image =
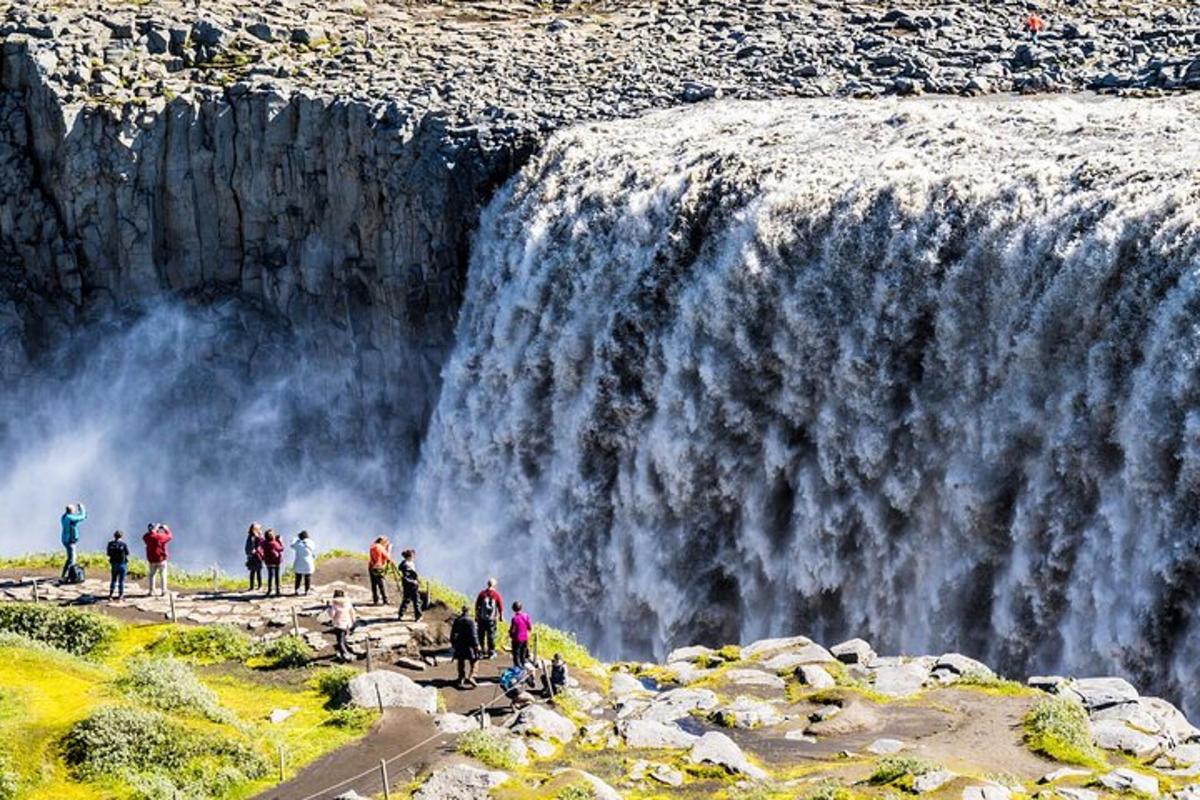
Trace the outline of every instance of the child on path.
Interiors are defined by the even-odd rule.
[[[478,594],[475,604],[475,615],[482,652],[482,658],[491,659],[495,657],[496,651],[495,637],[499,623],[503,621],[503,598],[496,588],[498,581],[494,577],[488,579],[486,588]]]
[[[402,599],[398,613],[398,619],[403,619],[404,612],[411,601],[414,611],[414,621],[420,621],[422,614],[419,586],[419,577],[415,565],[415,550],[409,549],[402,552],[403,560],[399,566],[399,570],[401,577]]]
[[[117,530],[107,545],[106,553],[110,566],[111,579],[108,599],[113,601],[115,592],[117,600],[123,600],[124,594],[124,586],[127,570],[129,552],[128,547],[123,540],[123,531]]]
[[[265,533],[263,547],[263,559],[267,572],[267,581],[266,596],[271,596],[273,588],[275,596],[281,596],[280,581],[280,570],[285,546],[273,529],[268,529]]]
[[[374,541],[369,551],[369,574],[373,601],[373,605],[388,604],[385,579],[388,568],[393,563],[390,553],[391,544],[387,537],[381,536]]]
[[[150,523],[143,537],[148,565],[148,587],[147,596],[153,596],[156,576],[160,579],[162,596],[166,596],[168,576],[167,566],[169,557],[168,550],[168,543],[172,540],[173,536],[169,527],[163,523]]]
[[[566,688],[568,679],[568,669],[561,653],[555,653],[551,662],[550,675],[550,685],[552,694],[557,695]]]
[[[65,581],[76,562],[76,551],[79,538],[78,526],[88,517],[82,502],[74,505],[66,505],[65,511],[60,520],[61,528],[61,542],[66,552],[66,559],[61,574],[61,579]]]
[[[249,573],[249,591],[262,588],[263,556],[263,544],[262,527],[260,523],[254,522],[249,527],[244,547],[246,559],[246,567]]]
[[[305,596],[310,593],[312,576],[315,570],[316,556],[316,550],[308,531],[301,531],[291,547],[295,556],[293,568],[295,576],[294,594],[298,595],[303,583]]]
[[[479,643],[476,624],[470,615],[470,610],[467,605],[463,605],[458,616],[451,625],[450,641],[457,667],[459,689],[472,688],[476,687],[475,673],[479,652]]]
[[[328,610],[336,638],[335,649],[337,659],[342,662],[350,661],[355,655],[348,645],[348,636],[357,623],[357,613],[351,601],[345,595],[344,589],[335,589]]]
[[[514,666],[524,668],[529,660],[529,638],[533,625],[530,616],[524,612],[522,603],[518,601],[513,603],[512,609],[514,614],[510,623],[510,635]]]

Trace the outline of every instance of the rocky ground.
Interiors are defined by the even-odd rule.
[[[577,663],[566,695],[514,709],[496,685],[504,659],[482,663],[480,687],[459,692],[444,653],[444,627],[450,611],[439,605],[424,623],[397,623],[390,608],[370,607],[363,581],[332,564],[325,571],[335,580],[320,584],[310,598],[268,599],[242,592],[190,591],[175,595],[174,612],[180,624],[234,624],[267,639],[298,628],[312,646],[328,655],[320,607],[333,588],[342,588],[359,602],[366,620],[359,644],[372,643],[375,670],[363,672],[349,683],[350,703],[388,710],[366,739],[326,756],[262,797],[266,800],[371,796],[382,789],[378,761],[386,759],[393,782],[416,798],[562,798],[586,784],[588,797],[881,798],[903,794],[970,800],[1002,800],[1030,796],[1053,800],[1093,800],[1124,795],[1192,800],[1200,795],[1200,731],[1169,703],[1141,695],[1123,678],[1037,676],[1019,684],[999,678],[986,665],[958,653],[919,657],[879,656],[865,640],[850,640],[827,649],[802,635],[716,649],[698,646],[675,649],[663,663]],[[66,588],[47,578],[37,581],[38,601],[98,608],[127,620],[161,621],[171,617],[171,600],[136,596],[112,605],[98,597],[106,588],[95,581]],[[7,574],[0,586],[0,601],[30,601],[34,595],[33,576]],[[1064,711],[1049,728],[1037,727],[1034,718]]]

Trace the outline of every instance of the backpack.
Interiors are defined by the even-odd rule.
[[[524,670],[514,666],[506,668],[500,675],[500,684],[503,690],[507,691],[513,688],[519,684],[524,676]]]
[[[497,618],[498,607],[494,597],[489,594],[484,594],[480,598],[477,604],[476,615],[481,621],[492,622]]]
[[[62,583],[69,584],[82,584],[85,580],[85,572],[83,567],[78,564],[73,564],[67,571],[66,576]]]

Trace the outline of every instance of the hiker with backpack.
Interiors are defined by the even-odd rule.
[[[165,523],[150,523],[143,537],[148,565],[148,587],[147,596],[153,596],[154,590],[155,577],[159,577],[161,584],[162,596],[166,596],[168,576],[167,566],[169,557],[168,550],[168,543],[174,538],[170,529]]]
[[[255,522],[249,526],[244,546],[244,551],[246,559],[245,565],[249,573],[249,591],[262,588],[263,566],[263,539],[261,523]]]
[[[373,601],[373,605],[388,604],[385,578],[393,563],[391,556],[391,544],[387,537],[381,536],[374,541],[369,551],[369,575]]]
[[[422,604],[419,591],[420,581],[415,565],[415,550],[409,549],[402,552],[403,559],[398,567],[402,592],[402,599],[400,604],[397,618],[402,620],[406,607],[411,601],[414,611],[414,621],[420,621],[422,614]]]
[[[458,616],[453,621],[450,633],[450,641],[457,668],[459,689],[472,688],[476,687],[475,673],[479,652],[479,642],[476,624],[470,615],[470,610],[467,605],[463,605]]]
[[[124,533],[118,530],[113,533],[113,538],[107,544],[106,553],[110,566],[110,588],[107,600],[114,600],[114,592],[117,596],[116,600],[121,601],[124,597],[124,587],[127,571],[129,552],[128,546],[123,540]]]
[[[295,575],[294,594],[299,595],[301,586],[303,583],[305,596],[310,593],[312,576],[315,570],[316,556],[316,549],[308,532],[302,530],[291,547],[295,557],[293,569]]]
[[[532,630],[533,624],[529,615],[523,611],[523,604],[519,601],[513,603],[512,609],[514,613],[510,623],[510,636],[514,666],[523,667],[530,661],[529,646],[529,638]]]
[[[81,582],[82,578],[76,574],[76,554],[79,537],[78,527],[88,517],[82,502],[72,505],[66,505],[65,511],[60,520],[61,528],[61,542],[66,552],[66,559],[61,572],[61,578],[62,582],[76,583]]]
[[[341,589],[335,589],[328,610],[331,624],[334,630],[336,642],[335,646],[336,658],[341,662],[348,662],[357,656],[350,648],[348,642],[348,636],[353,630],[357,623],[357,612],[349,598],[345,597],[345,591]]]
[[[536,688],[536,681],[533,670],[525,666],[514,666],[505,669],[500,675],[499,682],[507,699],[509,699],[513,711],[532,705],[536,700],[532,693]]]
[[[498,581],[494,577],[488,579],[486,588],[479,593],[475,602],[475,616],[482,653],[481,657],[485,659],[494,659],[496,654],[496,647],[495,640],[498,624],[503,621],[503,599],[496,588]]]
[[[280,570],[283,558],[284,546],[282,541],[272,528],[265,531],[263,546],[263,561],[267,571],[267,586],[265,595],[270,597],[274,588],[274,596],[281,596],[280,581]]]

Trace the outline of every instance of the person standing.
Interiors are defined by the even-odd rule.
[[[118,530],[113,533],[113,538],[107,544],[106,553],[110,566],[110,588],[108,599],[113,600],[116,593],[116,600],[123,600],[124,594],[124,586],[127,570],[129,552],[127,544],[123,540],[123,532]]]
[[[273,529],[267,529],[264,536],[263,551],[263,561],[266,567],[267,579],[266,596],[270,596],[273,588],[275,596],[281,596],[280,581],[280,569],[283,559],[284,547],[283,543]]]
[[[294,594],[298,595],[303,583],[305,596],[310,593],[312,576],[315,570],[316,556],[316,550],[308,531],[301,531],[291,547],[294,554],[294,561],[293,570],[295,575]]]
[[[458,684],[459,689],[472,688],[476,687],[475,673],[479,652],[479,642],[476,624],[470,615],[470,608],[463,604],[459,614],[451,624],[450,641],[454,658],[457,664]]]
[[[564,659],[560,653],[555,653],[551,663],[549,681],[552,695],[558,695],[567,687],[568,677],[568,669]]]
[[[154,592],[154,586],[156,575],[159,579],[161,584],[162,596],[166,596],[167,592],[168,572],[167,566],[169,557],[168,543],[174,538],[170,529],[165,523],[150,523],[143,537],[148,565],[148,596],[152,596]]]
[[[81,502],[74,505],[66,505],[65,511],[60,520],[61,526],[61,542],[66,552],[66,558],[60,578],[64,581],[68,579],[68,573],[72,571],[76,563],[76,554],[79,537],[78,527],[87,517],[86,510]]]
[[[262,588],[263,558],[263,544],[262,527],[260,523],[254,522],[249,527],[244,545],[244,550],[246,558],[246,567],[249,573],[249,591]]]
[[[496,647],[495,640],[498,624],[503,621],[503,598],[496,588],[498,583],[497,578],[488,578],[486,588],[478,594],[475,603],[475,616],[482,653],[481,657],[485,659],[493,659],[496,654]]]
[[[530,660],[529,651],[529,639],[533,625],[530,616],[524,612],[522,603],[518,601],[513,603],[512,609],[514,613],[510,623],[510,635],[514,666],[523,669]]]
[[[369,574],[373,601],[373,605],[388,604],[388,600],[385,579],[387,572],[393,563],[390,553],[391,544],[387,537],[380,536],[376,539],[369,550]]]
[[[348,645],[348,637],[357,623],[357,613],[351,601],[345,595],[344,589],[335,589],[328,610],[335,635],[335,650],[337,659],[342,662],[350,661],[355,655]]]
[[[399,566],[401,580],[402,598],[398,613],[398,619],[403,619],[404,612],[411,601],[414,611],[414,621],[420,621],[422,614],[421,602],[419,589],[420,581],[415,565],[415,550],[409,549],[402,552],[403,559]]]

